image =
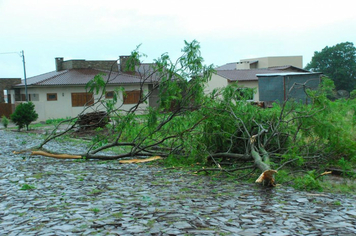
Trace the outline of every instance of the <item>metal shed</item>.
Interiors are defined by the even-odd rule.
[[[282,102],[288,99],[292,99],[296,101],[301,102],[308,103],[308,98],[305,92],[305,88],[312,89],[312,90],[317,89],[320,82],[322,73],[302,72],[291,72],[289,73],[260,74],[255,75],[258,77],[259,100],[264,102],[268,105],[276,101]]]

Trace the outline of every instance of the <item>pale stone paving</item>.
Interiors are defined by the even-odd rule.
[[[356,235],[356,197],[324,193],[299,192],[288,187],[264,188],[251,184],[242,184],[234,181],[195,175],[191,173],[144,164],[128,164],[121,165],[116,162],[60,160],[43,157],[30,157],[26,155],[13,155],[12,151],[26,148],[39,142],[37,136],[8,131],[0,130],[0,235],[173,235]],[[58,151],[69,152],[83,147],[68,145],[54,142],[46,146]]]

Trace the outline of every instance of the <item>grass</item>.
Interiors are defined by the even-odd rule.
[[[100,209],[96,208],[90,208],[89,211],[91,211],[95,214],[99,213],[100,211]]]
[[[111,216],[115,218],[119,219],[123,217],[123,213],[121,212],[115,212],[117,213],[112,213]]]
[[[20,217],[22,217],[26,215],[28,213],[26,212],[19,212],[16,214]]]
[[[43,177],[43,173],[37,173],[32,176],[37,179],[41,179]]]
[[[85,229],[89,228],[89,225],[85,224],[83,224],[78,227],[81,229]]]
[[[152,228],[153,226],[156,222],[156,220],[155,219],[151,219],[150,221],[149,219],[146,225],[147,227]]]
[[[45,228],[45,224],[43,223],[41,223],[34,226],[35,227],[30,228],[30,231],[38,231],[42,229],[44,226]]]
[[[92,195],[99,194],[103,192],[102,190],[97,189],[93,189],[87,194]]]
[[[351,194],[356,195],[356,183],[355,179],[341,178],[337,182],[336,180],[328,179],[321,181],[321,185],[323,188],[325,193],[326,192],[336,193]]]
[[[341,206],[341,202],[340,201],[336,201],[332,203],[334,204],[333,205],[337,206]]]
[[[39,172],[39,173],[34,174],[31,176],[37,179],[40,179],[47,175],[48,176],[52,175],[54,173],[48,172],[43,173]]]
[[[191,189],[187,187],[184,187],[179,190],[181,192],[191,192],[192,190]]]
[[[36,187],[32,185],[27,184],[23,184],[21,188],[19,189],[22,190],[31,190],[36,189]]]

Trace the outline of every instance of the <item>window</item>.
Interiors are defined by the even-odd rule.
[[[47,93],[47,101],[57,101],[57,93]]]
[[[123,104],[137,104],[139,101],[141,97],[142,93],[140,90],[136,90],[132,91],[125,91],[124,94],[123,99],[124,97],[123,101]]]
[[[107,91],[105,95],[106,100],[107,99],[111,99],[114,98],[114,91]]]
[[[93,94],[89,93],[73,93],[71,94],[72,102],[72,107],[87,106],[92,105],[94,102]]]

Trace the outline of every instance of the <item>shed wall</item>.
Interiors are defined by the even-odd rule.
[[[259,100],[262,101],[268,102],[269,101],[284,101],[284,93],[283,76],[275,76],[273,77],[259,77],[258,83],[259,91]]]
[[[306,103],[309,102],[306,94],[304,88],[313,89],[311,90],[317,89],[320,82],[320,74],[303,74],[299,75],[286,75],[264,76],[259,76],[259,95],[260,101],[270,102],[277,101],[284,102],[287,98],[292,99]]]

